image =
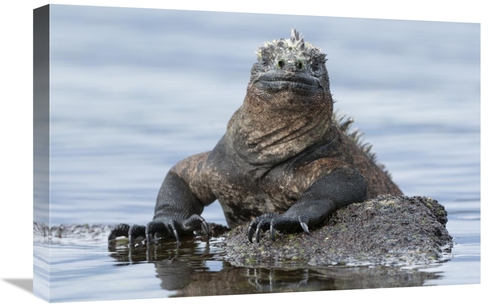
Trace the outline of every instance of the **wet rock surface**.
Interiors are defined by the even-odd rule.
[[[270,240],[268,232],[262,234],[259,243],[250,243],[247,236],[248,224],[229,231],[227,227],[218,224],[208,223],[211,230],[212,238],[217,238],[217,247],[221,252],[220,257],[235,267],[259,268],[318,267],[337,265],[359,266],[372,265],[396,266],[430,264],[450,259],[453,239],[446,229],[447,213],[444,207],[435,200],[427,197],[387,196],[380,197],[351,205],[335,212],[319,227],[311,230],[310,236],[302,232],[294,233],[276,233],[276,241]],[[113,225],[61,225],[50,227],[35,221],[33,225],[34,242],[57,244],[102,244],[106,242]],[[198,233],[195,238],[184,237],[184,245],[193,240],[205,241],[205,233]],[[161,244],[171,244],[171,241],[154,245],[161,249]]]
[[[445,208],[435,200],[427,197],[381,196],[364,202],[352,204],[332,214],[321,227],[311,230],[311,236],[304,233],[278,233],[275,242],[270,240],[268,233],[264,234],[259,243],[250,243],[247,236],[247,227],[240,227],[232,230],[224,241],[225,259],[234,266],[261,267],[271,266],[280,267],[289,265],[300,266],[361,265],[413,265],[428,264],[446,260],[451,256],[452,238],[446,229],[447,215]]]

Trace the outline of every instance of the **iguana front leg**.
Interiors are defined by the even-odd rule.
[[[202,228],[208,236],[209,234],[209,229],[206,222],[201,216],[204,208],[204,204],[193,192],[185,181],[172,169],[166,176],[163,182],[158,195],[153,220],[146,225],[145,232],[147,242],[151,242],[157,233],[163,237],[175,237],[178,242],[180,241],[180,236],[191,233],[195,230]]]
[[[248,231],[248,237],[251,243],[254,235],[257,242],[260,241],[260,232],[270,230],[270,238],[275,241],[275,231],[297,231],[301,229],[305,232],[309,234],[309,228],[319,224],[332,212],[349,204],[365,200],[366,195],[367,183],[364,177],[356,170],[348,168],[340,168],[335,170],[314,182],[290,208],[282,214],[272,213],[268,213],[258,217],[251,222]]]
[[[203,166],[209,153],[208,152],[189,157],[181,161],[172,168],[167,174],[158,193],[153,220],[145,226],[139,225],[128,226],[127,224],[121,224],[115,227],[111,232],[108,238],[110,241],[119,236],[128,236],[130,244],[138,237],[145,237],[147,242],[152,242],[156,236],[163,237],[173,237],[179,242],[182,235],[190,234],[197,229],[202,229],[209,237],[209,227],[201,215],[205,206],[213,202],[215,197],[210,190],[203,174]]]

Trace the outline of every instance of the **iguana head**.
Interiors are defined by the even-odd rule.
[[[229,144],[241,159],[253,165],[271,166],[281,162],[299,153],[313,144],[327,139],[332,125],[333,101],[330,93],[328,75],[325,64],[326,60],[326,55],[313,45],[304,41],[303,37],[293,28],[290,39],[280,39],[265,43],[257,51],[257,61],[251,69],[251,76],[243,104],[229,121],[226,136]]]
[[[270,93],[274,93],[284,90],[289,90],[299,95],[309,96],[315,95],[319,92],[329,92],[329,82],[327,70],[325,65],[326,59],[326,54],[322,53],[320,49],[309,43],[304,41],[304,37],[296,29],[292,29],[290,38],[286,39],[283,38],[264,43],[256,52],[257,56],[257,61],[252,67],[249,87],[256,87],[261,91]]]

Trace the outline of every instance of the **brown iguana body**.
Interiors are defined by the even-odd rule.
[[[159,191],[153,219],[146,227],[121,224],[111,232],[110,239],[120,235],[128,235],[132,240],[139,236],[146,236],[149,242],[155,234],[161,236],[175,236],[179,241],[179,235],[191,232],[200,226],[209,231],[201,215],[203,208],[218,198],[230,228],[250,222],[249,240],[255,235],[258,242],[261,231],[270,230],[273,238],[275,230],[295,231],[301,229],[307,232],[309,227],[317,225],[333,211],[349,204],[384,194],[398,195],[402,193],[389,176],[357,142],[346,133],[347,129],[333,119],[333,103],[325,64],[326,55],[303,39],[296,30],[292,30],[292,38],[265,43],[257,52],[258,58],[251,71],[251,77],[243,104],[230,119],[226,132],[213,150],[186,158],[175,165],[168,173]]]

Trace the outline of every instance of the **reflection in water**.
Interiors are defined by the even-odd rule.
[[[357,267],[339,266],[323,267],[301,266],[285,263],[281,263],[274,267],[236,267],[223,260],[224,254],[221,239],[213,239],[208,243],[197,239],[183,242],[178,246],[174,240],[168,241],[162,241],[158,244],[141,245],[132,247],[110,244],[109,248],[110,256],[116,260],[116,266],[138,264],[146,262],[154,263],[157,278],[161,280],[160,285],[162,289],[176,292],[171,296],[197,296],[266,293],[333,290],[423,286],[426,281],[439,279],[441,272],[423,272],[421,267],[408,268],[400,267],[372,266]]]

